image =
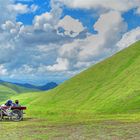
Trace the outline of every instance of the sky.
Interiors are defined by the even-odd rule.
[[[0,18],[0,79],[8,81],[15,82],[38,84],[42,84],[53,81],[54,82],[60,83],[72,77],[82,71],[123,49],[140,39],[140,0],[68,0],[0,0],[0,9],[1,13]]]

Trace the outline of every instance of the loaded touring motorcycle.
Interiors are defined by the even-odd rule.
[[[3,121],[5,117],[12,121],[19,121],[23,120],[23,113],[24,115],[23,110],[26,110],[26,107],[24,106],[15,107],[13,106],[14,107],[0,106],[0,121]]]

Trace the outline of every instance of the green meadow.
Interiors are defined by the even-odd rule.
[[[47,139],[56,140],[68,140],[89,140],[93,139],[98,140],[108,140],[133,139],[138,140],[140,136],[140,41],[136,42],[136,43],[105,60],[95,65],[84,71],[67,81],[63,83],[54,89],[46,92],[28,92],[26,93],[22,92],[18,92],[14,89],[9,86],[0,85],[0,92],[1,104],[6,100],[4,99],[10,98],[14,100],[18,98],[23,106],[24,104],[28,108],[26,112],[25,119],[21,122],[10,122],[8,121],[0,122],[0,135],[2,139],[8,139],[8,137],[13,137],[18,140],[18,139],[33,140]],[[18,91],[22,91],[22,89],[18,89]]]

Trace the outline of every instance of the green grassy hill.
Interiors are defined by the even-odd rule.
[[[6,82],[2,82],[4,83],[0,83],[0,101],[1,101],[11,98],[11,96],[14,96],[21,93],[25,93],[33,91],[39,91],[36,89],[31,89],[20,86]]]
[[[30,88],[28,88],[18,85],[6,82],[5,82],[1,85],[3,85],[17,92],[18,93],[24,93],[34,91],[40,91],[38,89]]]
[[[16,93],[16,91],[12,90],[12,89],[0,84],[0,101],[2,101],[9,98],[11,96],[15,95]]]
[[[46,117],[53,119],[63,118],[68,116],[71,117],[76,116],[75,114],[81,115],[82,118],[86,117],[91,114],[116,114],[140,113],[140,41],[139,41],[129,47],[109,58],[93,66],[87,70],[81,73],[69,80],[65,82],[56,88],[48,92],[39,92],[35,94],[31,93],[27,95],[24,94],[13,98],[19,98],[22,102],[24,104],[28,106],[28,110],[27,114],[35,116]]]

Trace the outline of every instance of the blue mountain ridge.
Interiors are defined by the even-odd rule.
[[[20,86],[31,89],[35,89],[42,90],[43,91],[52,89],[56,87],[57,85],[58,87],[58,84],[54,82],[50,82],[44,85],[40,86],[33,85],[28,83],[22,83],[24,84],[20,83],[17,83],[9,82],[1,80],[0,79],[0,84],[7,83],[8,83]]]

